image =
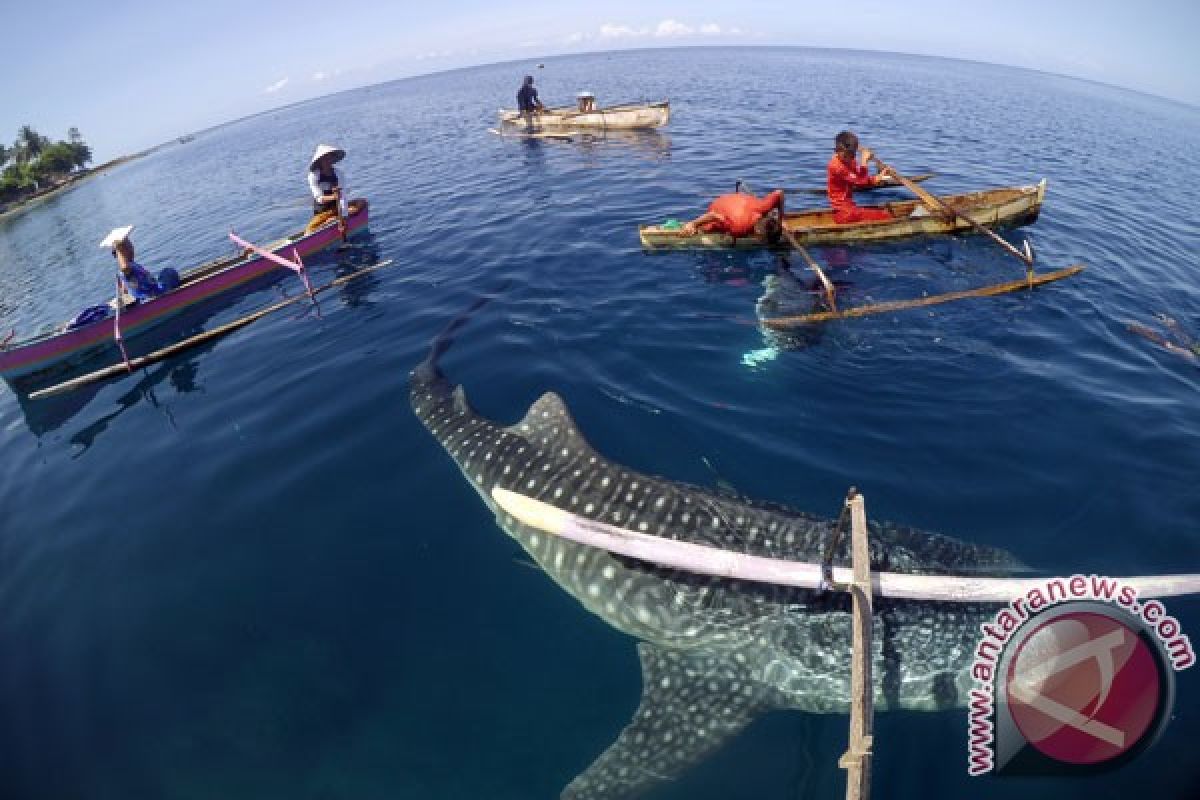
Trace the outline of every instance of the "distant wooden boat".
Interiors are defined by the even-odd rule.
[[[571,128],[630,129],[645,129],[661,127],[667,124],[670,118],[669,100],[655,103],[627,104],[596,109],[588,112],[581,112],[573,107],[547,108],[533,117],[535,126],[545,128],[567,127]],[[518,110],[502,109],[498,113],[501,123],[524,125],[524,118]]]
[[[886,209],[894,216],[891,220],[840,224],[834,223],[832,211],[828,208],[786,213],[785,227],[801,245],[825,245],[859,243],[932,235],[972,232],[971,224],[958,217],[949,218],[945,215],[930,211],[918,200],[904,200],[869,207]],[[954,208],[967,213],[981,224],[990,227],[1028,224],[1036,220],[1044,199],[1046,183],[1044,179],[1035,185],[992,189],[964,194],[941,196],[941,200]],[[701,232],[688,237],[677,227],[646,225],[638,227],[642,247],[649,250],[689,248],[695,249],[760,248],[769,246],[764,237],[753,235],[734,239],[727,234]],[[785,240],[779,247],[789,247]]]

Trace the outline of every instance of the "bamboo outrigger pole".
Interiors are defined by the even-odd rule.
[[[873,691],[872,664],[873,608],[870,560],[864,499],[852,488],[846,502],[850,509],[852,539],[851,545],[853,580],[846,588],[852,594],[852,616],[851,709],[848,748],[839,760],[839,766],[847,771],[846,800],[869,800],[873,743]]]
[[[1028,276],[1024,279],[964,290],[905,300],[891,301],[831,311],[762,319],[761,324],[773,330],[785,330],[805,325],[931,306],[970,298],[993,296],[1025,290],[1073,276],[1084,270],[1084,265],[1077,264],[1056,271]]]

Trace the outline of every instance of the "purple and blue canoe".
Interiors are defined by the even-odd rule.
[[[243,256],[205,264],[183,273],[178,287],[159,296],[122,309],[120,321],[122,339],[127,341],[197,304],[229,291],[259,277],[285,268],[261,255]],[[113,318],[109,316],[68,330],[58,329],[22,341],[0,346],[0,377],[10,380],[25,379],[78,363],[115,344]],[[264,248],[279,256],[290,259],[296,251],[304,257],[340,242],[343,236],[334,221],[308,234],[298,234],[272,243]],[[345,217],[346,235],[367,226],[368,208],[365,200],[354,200],[350,205],[350,213]]]

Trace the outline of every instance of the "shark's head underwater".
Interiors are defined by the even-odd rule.
[[[629,798],[674,777],[730,739],[758,715],[776,708],[835,714],[849,709],[850,623],[846,596],[691,575],[619,557],[525,527],[493,503],[491,490],[508,488],[586,517],[661,536],[765,556],[819,563],[834,527],[833,521],[632,471],[602,457],[584,439],[558,395],[544,393],[515,425],[501,426],[471,409],[462,388],[451,385],[436,366],[440,345],[411,376],[410,397],[413,410],[497,516],[497,522],[550,577],[591,612],[638,640],[644,692],[634,717],[613,744],[563,790],[563,798]],[[965,705],[971,683],[968,672],[981,621],[996,607],[876,600],[874,646],[875,702],[878,709],[939,710]],[[898,526],[871,524],[872,569],[913,573],[1010,572],[1020,565],[1004,552]],[[849,563],[844,544],[833,563]]]

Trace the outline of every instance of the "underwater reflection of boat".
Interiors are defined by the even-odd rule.
[[[624,147],[646,156],[663,157],[669,154],[671,146],[670,135],[657,130],[624,130],[616,129],[604,131],[590,131],[579,140],[584,147],[609,145]]]
[[[178,394],[194,392],[201,389],[197,382],[200,360],[204,354],[216,346],[212,343],[191,351],[186,355],[136,372],[137,380],[116,399],[118,407],[71,433],[70,442],[83,448],[76,455],[89,448],[101,433],[106,431],[113,420],[144,400],[162,409],[170,420],[170,411],[155,393],[155,388],[165,381]],[[97,383],[70,392],[45,398],[33,399],[25,391],[13,391],[28,428],[38,438],[59,430],[87,408],[105,385]],[[174,338],[165,332],[147,338],[143,345],[154,346]],[[176,328],[170,333],[177,335],[202,330],[201,326],[191,319],[192,324],[182,330]]]

